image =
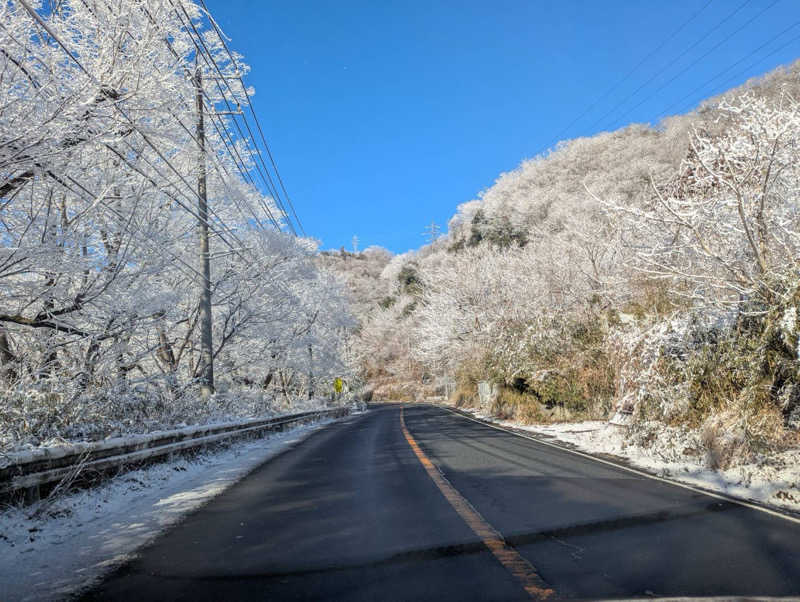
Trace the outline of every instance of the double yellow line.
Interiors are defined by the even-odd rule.
[[[519,581],[525,591],[535,600],[544,600],[554,595],[554,590],[548,587],[533,566],[512,547],[508,545],[500,533],[488,523],[439,471],[422,450],[407,428],[404,417],[404,409],[401,408],[400,417],[401,427],[405,438],[430,477],[449,503],[501,564]]]

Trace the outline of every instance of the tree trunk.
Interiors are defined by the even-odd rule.
[[[18,361],[16,356],[12,351],[7,329],[0,325],[0,378],[10,382],[16,381],[18,373],[14,366]]]

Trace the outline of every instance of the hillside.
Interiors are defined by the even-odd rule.
[[[796,341],[798,229],[798,165],[800,66],[798,61],[706,101],[690,114],[671,117],[654,126],[633,124],[619,130],[562,142],[546,154],[524,161],[475,198],[459,206],[440,239],[415,251],[391,258],[373,249],[373,258],[328,257],[332,268],[346,277],[361,325],[357,341],[362,377],[368,389],[383,397],[423,398],[447,394],[456,405],[478,405],[477,382],[491,381],[497,393],[485,409],[498,416],[534,423],[632,414],[634,426],[658,422],[706,433],[706,444],[716,449],[720,465],[750,460],[763,448],[777,449],[794,442],[800,414]]]

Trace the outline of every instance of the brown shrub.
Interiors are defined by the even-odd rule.
[[[460,384],[450,396],[449,401],[457,407],[472,407],[476,406],[478,402],[478,398],[476,389],[465,384]]]

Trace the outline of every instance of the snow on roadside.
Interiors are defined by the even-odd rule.
[[[133,433],[122,436],[108,437],[100,441],[60,441],[54,444],[35,447],[31,446],[21,450],[6,452],[0,451],[0,468],[15,464],[20,464],[40,460],[61,458],[68,455],[76,455],[91,451],[112,450],[122,446],[135,446],[142,449],[150,442],[167,437],[175,437],[190,438],[221,427],[245,427],[258,424],[263,421],[292,416],[307,411],[315,411],[327,409],[323,404],[308,410],[303,408],[294,412],[266,415],[250,418],[212,422],[199,425],[184,426],[168,430],[156,430],[145,433]]]
[[[227,409],[239,410],[207,415],[200,411],[190,419],[194,424],[187,424],[188,417],[184,415],[181,422],[157,421],[146,423],[133,423],[122,425],[106,425],[107,434],[100,438],[89,436],[85,432],[73,439],[58,437],[42,440],[38,439],[13,441],[0,429],[0,468],[13,463],[20,463],[45,458],[55,458],[74,453],[81,453],[92,448],[114,447],[123,444],[141,444],[154,439],[179,433],[186,436],[218,427],[228,426],[279,418],[304,412],[329,409],[327,398],[316,397],[309,400],[304,398],[292,400],[290,405],[269,406],[265,407],[263,403],[251,404],[245,408],[243,403],[237,407]],[[218,394],[211,398],[212,402],[221,401],[230,405],[230,401]],[[238,397],[247,399],[246,395],[239,393]]]
[[[222,492],[264,462],[333,421],[326,420],[256,440],[241,442],[221,451],[205,453],[191,458],[184,458],[125,473],[97,487],[22,508],[10,508],[0,512],[0,600],[54,600],[61,599],[84,587],[133,556],[136,550],[188,513]]]
[[[607,454],[626,461],[629,465],[660,476],[702,488],[800,513],[800,449],[764,454],[757,462],[741,465],[724,470],[709,469],[698,433],[689,430],[657,424],[646,425],[635,432],[628,428],[614,425],[604,421],[590,421],[541,425],[527,425],[493,418],[484,412],[466,410],[478,418],[568,444],[582,451],[594,454]]]

